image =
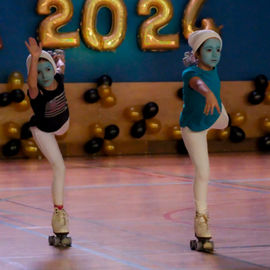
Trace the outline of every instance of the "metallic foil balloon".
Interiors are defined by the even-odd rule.
[[[227,127],[227,128],[220,130],[218,130],[216,131],[217,137],[219,140],[225,140],[229,138],[230,134],[230,127]]]
[[[103,149],[104,153],[107,155],[115,155],[116,153],[116,148],[114,144],[110,141],[108,140],[104,140]]]
[[[72,19],[73,13],[73,5],[71,0],[38,0],[37,7],[37,13],[41,15],[50,15],[44,19],[41,23],[38,30],[39,34],[39,38],[42,43],[43,47],[48,48],[65,48],[78,47],[80,44],[80,38],[78,30],[74,32],[61,33],[57,31],[66,24]],[[51,8],[55,7],[56,11],[51,15]]]
[[[127,119],[133,122],[135,122],[141,120],[143,118],[142,111],[142,106],[132,106],[130,107],[129,107],[124,110],[124,114]]]
[[[168,133],[169,137],[175,140],[179,140],[182,139],[182,134],[181,129],[179,125],[175,125],[173,126],[168,129]]]
[[[154,134],[159,132],[161,128],[161,123],[158,119],[152,118],[154,119],[150,119],[146,120],[146,129],[147,133]]]
[[[28,98],[25,98],[24,100],[18,103],[14,103],[13,105],[16,111],[28,111],[26,110],[30,109],[30,102]]]
[[[210,140],[215,139],[217,135],[217,130],[215,129],[210,129],[207,134],[207,139]]]
[[[85,42],[87,46],[93,49],[100,51],[112,51],[119,47],[125,37],[127,25],[127,12],[126,7],[123,0],[86,0],[84,5],[81,26],[82,35]],[[103,6],[111,10],[112,16],[112,26],[110,31],[108,35],[104,36],[100,35],[97,30],[96,24],[97,16],[99,11]]]
[[[104,107],[111,107],[115,105],[116,103],[116,97],[112,94],[106,97],[101,99],[101,105]]]
[[[142,50],[161,51],[179,48],[179,34],[159,34],[159,31],[169,23],[173,16],[173,6],[170,0],[139,0],[137,7],[137,11],[138,15],[147,16],[151,14],[151,10],[154,6],[156,10],[156,14],[155,14],[142,23],[139,30],[139,39],[140,45]]]
[[[6,137],[7,136],[8,138],[15,139],[19,139],[20,137],[20,129],[19,125],[11,121],[6,123],[3,126],[3,131]]]
[[[208,29],[218,32],[216,33],[220,33],[220,31],[223,26],[221,26],[217,27],[212,18],[203,19],[202,22],[202,27],[200,28],[196,27],[195,24],[198,17],[198,15],[202,7],[206,0],[190,0],[184,12],[184,16],[182,20],[182,22],[183,34],[186,39],[188,39],[189,35],[193,32],[200,29]]]
[[[110,96],[112,94],[111,87],[108,85],[102,85],[98,87],[98,93],[101,98],[104,98]]]
[[[236,126],[240,126],[245,122],[246,118],[246,117],[245,113],[239,112],[237,112],[231,115],[231,125]]]
[[[262,130],[268,133],[270,133],[270,117],[265,117],[261,119],[260,120],[260,126]]]
[[[24,79],[23,75],[19,72],[15,71],[10,74],[8,78],[8,82],[7,87],[8,85],[8,90],[18,89],[22,89],[24,84]]]
[[[22,151],[25,156],[31,158],[39,158],[40,155],[41,157],[41,153],[38,148],[34,140],[30,139],[28,140],[22,140]]]
[[[90,126],[90,135],[91,137],[104,138],[104,128],[99,123],[95,123],[91,125]]]

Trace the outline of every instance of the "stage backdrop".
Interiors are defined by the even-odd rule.
[[[127,31],[123,43],[113,52],[99,52],[86,47],[82,39],[79,47],[65,50],[67,62],[66,77],[66,82],[94,82],[101,74],[108,73],[115,82],[128,82],[177,81],[181,80],[180,75],[184,67],[181,61],[182,56],[188,48],[187,43],[182,33],[182,20],[184,10],[189,1],[185,0],[171,0],[174,8],[174,16],[167,26],[160,33],[180,33],[180,47],[176,50],[164,52],[144,52],[139,48],[137,39],[139,26],[148,17],[137,15],[136,8],[139,0],[124,0],[128,12],[127,22]],[[210,17],[214,19],[217,25],[224,25],[222,32],[224,40],[224,46],[222,60],[219,66],[221,81],[236,81],[251,80],[258,74],[262,73],[270,77],[270,60],[269,56],[270,40],[270,1],[260,0],[207,0],[203,6],[198,18],[198,27],[202,18]],[[19,70],[26,78],[25,61],[28,54],[24,42],[29,36],[36,36],[39,23],[46,17],[37,14],[36,9],[37,0],[13,0],[11,1],[0,1],[0,36],[3,41],[3,47],[0,51],[0,83],[6,83],[11,72]],[[79,30],[85,0],[73,0],[74,14],[72,19],[60,32]],[[109,32],[111,21],[111,13],[104,7],[99,13],[97,26],[100,33],[105,34]]]

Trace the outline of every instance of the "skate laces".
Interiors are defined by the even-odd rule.
[[[207,214],[203,214],[196,212],[196,219],[198,219],[199,223],[203,223],[207,225],[208,228],[208,226],[209,216]]]
[[[65,221],[67,221],[66,217],[66,213],[64,209],[60,210],[57,208],[55,208],[55,210],[56,218],[64,222],[63,223],[65,226],[67,222]]]

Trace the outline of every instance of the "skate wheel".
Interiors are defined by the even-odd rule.
[[[197,248],[197,241],[195,240],[190,240],[190,246],[191,250],[196,250]]]
[[[71,247],[72,241],[71,237],[67,237],[63,238],[61,242],[62,246],[67,247]]]
[[[53,236],[49,236],[48,241],[50,246],[53,246],[55,242],[55,237]]]

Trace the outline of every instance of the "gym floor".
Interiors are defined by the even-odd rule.
[[[52,234],[51,226],[52,206],[50,189],[52,174],[50,167],[46,160],[20,159],[0,160],[0,270],[127,270],[131,269],[154,270],[188,270],[192,269],[209,270],[251,270],[270,269],[270,156],[256,153],[223,153],[210,155],[211,179],[209,186],[209,205],[210,225],[215,245],[215,252],[210,254],[190,250],[189,243],[194,237],[193,226],[194,210],[192,190],[193,168],[188,156],[134,156],[83,158],[66,158],[67,174],[65,196],[65,208],[70,217],[70,234],[73,242],[71,248],[61,249],[48,245],[48,236]]]

